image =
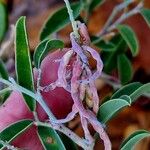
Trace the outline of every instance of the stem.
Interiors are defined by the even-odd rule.
[[[74,18],[73,14],[73,10],[72,10],[70,5],[69,0],[64,0],[65,3],[68,11],[69,16],[72,26],[75,37],[78,39],[79,37],[78,31],[77,24]]]
[[[4,82],[4,79],[0,79],[0,82],[2,82],[8,85],[9,84],[12,89],[28,95],[36,100],[42,107],[49,117],[50,120],[56,120],[53,114],[45,102],[42,98],[40,94],[38,93],[36,93],[36,94],[25,88],[17,84],[16,83],[13,78],[8,79],[11,81],[12,82],[10,82],[6,80]]]
[[[9,150],[18,150],[18,148],[17,148],[12,145],[11,145],[8,143],[1,140],[0,139],[0,144],[4,145],[3,146],[2,148],[7,148]]]
[[[120,18],[119,18],[113,23],[114,18],[116,17],[117,13],[123,9],[124,9],[129,5],[135,1],[133,0],[130,0],[126,1],[115,7],[112,14],[109,18],[101,32],[100,32],[96,35],[100,37],[100,39],[103,39],[105,36],[106,35],[109,33],[111,33],[115,28],[116,30],[117,25],[118,25],[124,21],[128,18],[140,12],[140,10],[143,6],[143,0],[141,1],[140,2],[135,8],[128,12],[124,11],[124,12],[121,16]]]

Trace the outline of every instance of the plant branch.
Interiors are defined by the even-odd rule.
[[[87,141],[88,140],[82,139],[72,131],[68,128],[66,127],[62,124],[55,124],[56,117],[55,119],[55,117],[49,108],[44,101],[40,93],[36,93],[36,94],[29,90],[19,85],[15,82],[13,78],[8,79],[11,81],[8,81],[4,79],[0,78],[0,82],[1,82],[7,85],[13,90],[26,94],[29,96],[33,98],[39,103],[46,113],[48,115],[50,122],[49,124],[45,123],[42,123],[42,122],[39,124],[38,119],[36,119],[37,125],[44,125],[42,126],[52,127],[52,128],[57,130],[63,133],[70,138],[76,143],[84,149],[87,150],[91,150],[92,148],[91,149],[92,144],[91,146]]]
[[[118,25],[124,21],[128,18],[138,13],[139,13],[140,10],[143,6],[143,1],[140,2],[135,8],[128,12],[124,11],[124,12],[113,24],[113,21],[118,13],[119,12],[124,9],[129,5],[135,1],[133,0],[128,0],[124,2],[115,7],[111,15],[104,26],[102,30],[103,31],[101,31],[96,35],[102,38],[106,35],[111,32],[115,29],[116,29],[117,25]]]
[[[19,150],[19,149],[15,147],[12,145],[11,145],[8,143],[1,140],[0,139],[0,144],[4,145],[3,146],[3,148],[7,148],[9,150]]]
[[[123,9],[127,7],[129,5],[135,1],[133,0],[128,0],[118,5],[114,8],[112,13],[105,24],[102,30],[103,31],[101,31],[96,35],[99,36],[103,36],[105,33],[107,29],[112,23],[117,14]]]
[[[17,91],[28,95],[36,100],[42,107],[47,114],[49,116],[50,120],[55,120],[55,118],[53,114],[50,110],[46,103],[45,102],[42,98],[38,93],[34,93],[31,91],[17,84],[13,78],[9,78],[10,81],[5,80],[0,78],[0,82],[4,82],[2,83],[9,85],[12,90],[16,90]]]
[[[140,12],[140,10],[143,6],[143,3],[142,2],[138,4],[137,7],[134,8],[134,9],[127,13],[125,13],[117,20],[116,21],[114,24],[109,27],[109,28],[105,31],[110,32],[116,28],[117,26],[118,25],[128,18]]]

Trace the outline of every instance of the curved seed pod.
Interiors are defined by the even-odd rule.
[[[89,84],[91,93],[92,93],[93,105],[93,110],[97,115],[97,113],[99,109],[99,98],[95,84],[94,80],[93,82],[92,80]],[[92,73],[88,67],[86,67],[86,70],[89,77],[92,76]]]
[[[97,64],[97,69],[95,73],[88,79],[86,80],[84,80],[81,82],[88,83],[92,81],[96,81],[95,80],[100,77],[103,67],[103,63],[98,52],[97,54],[97,51],[96,51],[92,48],[88,46],[82,46],[82,48],[86,51],[90,52],[93,58],[96,60]]]
[[[81,38],[83,46],[84,45],[90,45],[91,41],[88,33],[88,30],[85,24],[78,21],[77,23],[78,25],[79,31]]]
[[[86,56],[83,52],[83,49],[81,47],[76,41],[74,37],[73,33],[71,33],[70,36],[72,46],[72,50],[79,56],[84,64],[88,64],[88,60]]]
[[[70,50],[67,52],[66,53],[62,58],[60,62],[60,64],[58,70],[58,78],[56,82],[56,84],[58,87],[62,87],[68,91],[70,91],[69,87],[68,89],[68,84],[66,78],[66,66],[67,66],[69,62],[71,57],[72,57],[73,53],[73,52],[74,51]]]

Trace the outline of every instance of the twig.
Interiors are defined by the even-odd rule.
[[[17,148],[12,145],[11,145],[7,142],[0,140],[0,144],[4,145],[3,146],[3,148],[7,148],[9,150],[19,150],[19,148]]]
[[[65,3],[67,8],[70,19],[72,26],[75,37],[78,39],[79,37],[78,31],[77,24],[74,18],[73,14],[73,10],[72,10],[70,5],[69,0],[64,0]]]
[[[100,38],[104,38],[106,34],[107,35],[109,33],[111,33],[115,28],[116,30],[117,25],[118,25],[124,21],[128,18],[140,12],[140,10],[143,6],[143,0],[138,4],[135,8],[128,12],[124,11],[124,12],[113,24],[113,21],[120,10],[121,11],[123,9],[124,9],[129,5],[135,1],[133,0],[128,0],[115,7],[112,13],[112,15],[111,15],[106,23],[103,28],[102,31],[101,31],[96,35],[100,37]]]
[[[114,19],[118,13],[120,11],[125,8],[129,5],[135,1],[133,0],[128,0],[120,4],[114,8],[112,14],[111,15],[104,26],[102,30],[103,31],[101,31],[96,35],[99,36],[103,36],[106,32],[107,28],[111,25]]]
[[[124,13],[114,24],[109,27],[106,31],[109,32],[115,29],[117,26],[118,25],[128,18],[140,12],[140,10],[143,6],[143,3],[142,2],[138,4],[137,7],[134,8],[134,9],[127,13]]]

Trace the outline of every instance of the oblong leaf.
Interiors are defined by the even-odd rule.
[[[69,15],[68,14],[67,9],[68,8],[64,7],[60,9],[51,15],[45,23],[40,34],[40,38],[41,42],[43,40],[52,34],[56,32],[57,32],[63,28],[68,24],[70,23]],[[73,11],[74,18],[77,18],[79,15],[81,11],[82,7],[82,5],[78,2],[77,2],[73,4],[72,3],[71,7]]]
[[[3,38],[8,26],[8,16],[5,4],[1,1],[0,2],[0,43]]]
[[[15,50],[15,59],[16,65],[15,63],[16,70],[17,80],[19,84],[20,85],[34,92],[34,86],[33,75],[31,63],[30,56],[29,46],[27,36],[25,22],[25,17],[20,17],[16,24],[16,29]],[[35,107],[35,100],[28,96],[24,94],[23,95],[27,104],[31,111],[34,111]]]
[[[124,95],[126,95],[130,97],[131,99],[131,103],[138,99],[141,95],[148,93],[150,93],[150,83],[144,84],[138,83],[140,82],[134,82],[136,83],[132,83],[125,86],[121,88],[116,92],[112,95],[111,99],[118,98],[119,98]]]
[[[112,52],[116,50],[115,47],[115,46],[112,42],[108,42],[108,43],[103,40],[98,41],[100,42],[95,43],[96,46],[102,50],[103,53],[103,51],[108,52]]]
[[[149,137],[150,137],[150,132],[144,130],[141,130],[137,131],[133,133],[126,139],[125,139],[121,145],[121,148],[119,149],[124,150],[129,150],[133,149],[133,148],[138,142],[144,138]]]
[[[7,141],[9,143],[19,135],[22,133],[32,125],[33,121],[31,120],[23,120],[16,122],[10,125],[0,132],[0,140],[4,141],[5,142]],[[3,149],[3,145],[0,144],[0,149]]]
[[[0,58],[0,76],[5,79],[6,79],[7,81],[9,76],[4,64],[2,60]]]
[[[120,33],[128,45],[130,49],[133,56],[136,56],[138,54],[139,50],[139,45],[138,40],[135,33],[132,29],[132,28],[126,25],[118,25],[117,28]]]
[[[113,100],[109,100],[105,102],[100,106],[97,117],[100,122],[105,123],[110,120],[113,116],[123,108],[127,106],[130,106],[130,104],[127,100],[123,99],[111,99]]]
[[[144,18],[149,27],[150,27],[150,9],[142,8],[140,12],[141,14]]]
[[[58,40],[45,40],[43,41],[39,44],[35,50],[33,60],[34,58],[34,62],[37,69],[38,67],[39,69],[40,65],[41,62],[48,53],[49,52],[54,49],[64,48],[62,47],[64,47],[64,43],[62,41]]]
[[[56,131],[49,127],[38,126],[38,135],[43,146],[45,150],[66,150],[63,143],[62,142],[59,136]]]
[[[138,98],[144,94],[149,93],[150,93],[150,83],[148,83],[143,85],[137,89],[131,94],[129,95],[133,103],[137,98]]]
[[[131,94],[136,90],[143,85],[142,83],[138,82],[133,82],[135,83],[131,83],[124,86],[115,92],[111,97],[111,99],[115,99],[121,97],[123,95],[130,95]]]
[[[118,55],[117,59],[118,71],[119,77],[121,81],[122,84],[126,84],[127,83],[132,79],[133,73],[132,66],[130,61],[125,54],[120,54],[122,55]]]

